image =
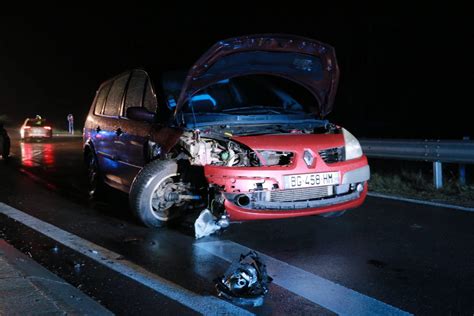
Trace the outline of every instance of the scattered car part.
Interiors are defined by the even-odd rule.
[[[226,214],[222,214],[220,218],[217,222],[217,226],[218,225],[222,228],[227,228],[230,224],[230,219],[228,215]]]
[[[219,230],[222,228],[219,224],[218,226],[216,219],[208,209],[204,209],[200,214],[196,220],[194,224],[195,230],[195,238],[197,239],[210,235]]]
[[[241,254],[240,258],[231,264],[224,275],[215,279],[215,285],[219,296],[231,301],[236,304],[256,307],[262,305],[264,296],[268,293],[268,284],[272,282],[272,278],[267,273],[265,264],[260,259],[258,255],[254,250],[245,255]]]

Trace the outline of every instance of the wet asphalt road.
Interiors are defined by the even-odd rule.
[[[342,217],[329,219],[314,217],[232,224],[229,229],[219,234],[196,241],[193,236],[192,215],[181,225],[161,230],[153,230],[140,226],[129,213],[126,196],[110,189],[103,201],[91,202],[87,197],[80,138],[57,138],[52,141],[25,143],[12,139],[12,158],[7,164],[0,160],[0,201],[89,241],[118,253],[122,257],[159,276],[200,295],[215,295],[212,279],[226,271],[229,263],[198,246],[210,242],[230,241],[255,250],[290,265],[290,275],[281,278],[292,278],[291,271],[303,271],[330,281],[406,312],[418,315],[473,315],[474,309],[474,213],[413,204],[369,197],[361,208],[348,212]],[[4,239],[95,299],[115,313],[122,314],[154,314],[158,313],[195,314],[192,309],[100,265],[70,249],[59,245],[59,251],[52,251],[57,242],[5,216],[0,214],[0,238]],[[332,315],[334,311],[293,292],[284,286],[273,283],[262,307],[246,308],[256,314],[301,314]],[[301,293],[319,291],[331,296],[331,289],[319,288],[302,288]],[[338,304],[344,305],[346,297],[337,297]]]

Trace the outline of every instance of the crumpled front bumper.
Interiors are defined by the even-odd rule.
[[[367,192],[367,182],[370,177],[370,171],[366,157],[364,156],[354,160],[337,163],[332,166],[326,164],[323,169],[308,170],[304,172],[321,172],[336,171],[340,172],[340,184],[329,186],[292,189],[285,189],[282,180],[285,175],[295,173],[295,170],[287,170],[283,168],[273,169],[266,167],[245,168],[239,172],[238,168],[214,167],[207,167],[205,173],[209,182],[224,188],[223,192],[225,199],[225,208],[232,220],[237,221],[241,220],[272,219],[313,215],[328,212],[350,209],[360,206],[365,199]]]

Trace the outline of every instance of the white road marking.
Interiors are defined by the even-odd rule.
[[[465,211],[474,212],[474,208],[470,207],[466,207],[445,203],[443,203],[428,201],[421,200],[409,198],[395,196],[372,192],[369,192],[368,195],[372,197],[384,198],[394,200],[413,203],[418,204],[433,206],[447,208],[460,210]]]
[[[392,306],[360,293],[333,282],[281,261],[266,255],[259,253],[260,257],[266,265],[268,274],[273,278],[274,283],[327,309],[340,315],[362,316],[363,315],[411,315],[411,314]],[[209,242],[201,242],[194,245],[205,250],[227,261],[231,262],[239,258],[241,254],[247,254],[251,249],[231,241],[213,241]]]
[[[197,312],[207,315],[225,314],[240,315],[254,315],[248,311],[233,305],[216,297],[210,296],[203,296],[186,289],[168,280],[154,274],[130,261],[121,259],[120,255],[68,232],[0,202],[0,213],[9,217],[72,249],[113,270],[151,289],[164,295]]]

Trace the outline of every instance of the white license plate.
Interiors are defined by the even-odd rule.
[[[339,172],[325,172],[323,173],[316,173],[304,174],[288,175],[284,177],[284,183],[286,189],[307,187],[313,187],[322,186],[335,185],[339,184]]]

